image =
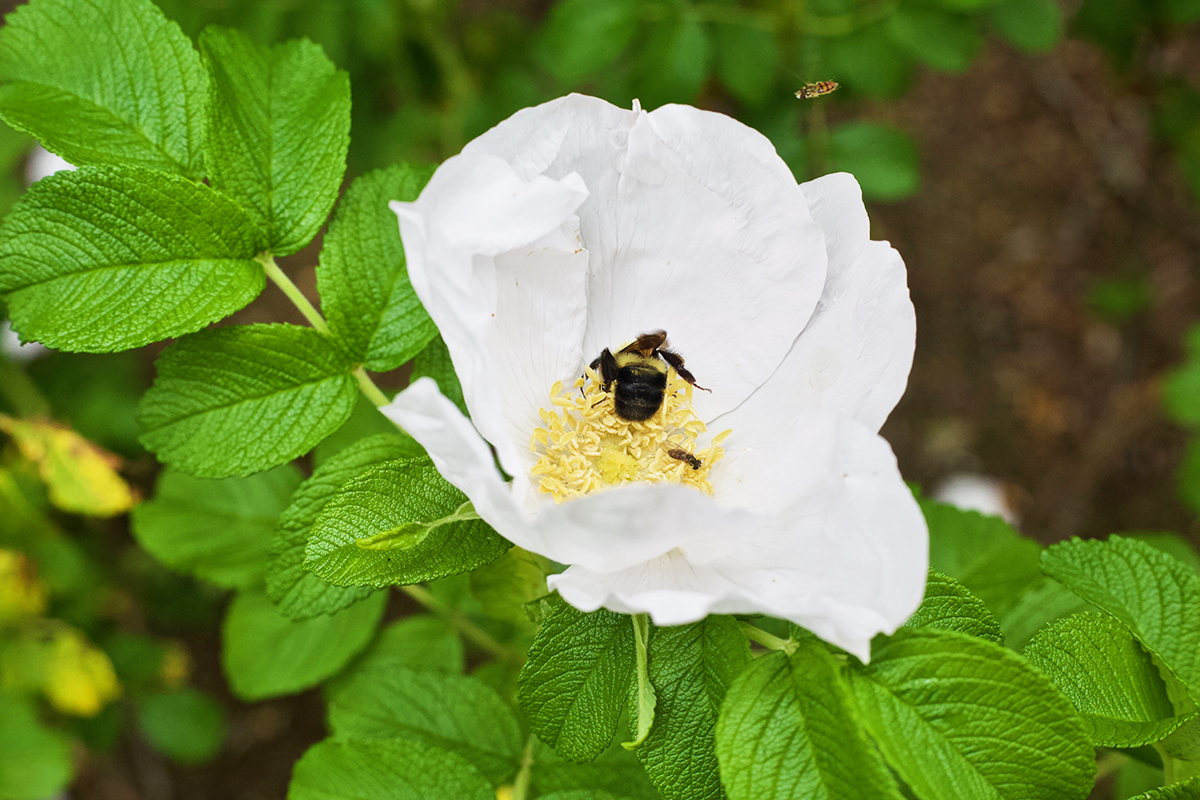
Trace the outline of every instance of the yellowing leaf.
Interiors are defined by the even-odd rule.
[[[51,502],[64,511],[98,517],[114,516],[124,512],[134,505],[137,499],[128,485],[116,471],[121,463],[119,457],[97,446],[70,429],[48,421],[22,420],[0,415],[0,429],[13,438],[23,456],[36,464],[42,478],[47,485]]]
[[[80,633],[71,628],[58,631],[45,653],[45,662],[43,690],[53,707],[63,713],[83,717],[94,717],[103,707],[120,695],[121,691],[112,663],[103,651],[95,647]]]
[[[0,621],[41,614],[45,611],[46,603],[45,587],[37,578],[34,566],[24,554],[17,551],[0,549]]]

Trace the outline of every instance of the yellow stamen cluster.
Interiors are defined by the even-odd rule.
[[[707,478],[711,469],[723,456],[722,443],[731,430],[712,438],[704,448],[697,450],[697,437],[707,429],[692,409],[693,387],[669,369],[667,391],[659,411],[650,419],[640,423],[622,419],[614,413],[611,392],[604,391],[600,377],[590,369],[568,389],[559,381],[551,388],[550,402],[556,408],[539,410],[544,427],[534,430],[529,448],[540,456],[532,471],[541,492],[553,495],[556,503],[630,482],[683,484],[712,495],[712,487]],[[671,455],[672,450],[690,454],[701,461],[699,469]]]

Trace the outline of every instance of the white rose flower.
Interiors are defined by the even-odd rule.
[[[792,621],[865,660],[874,634],[893,632],[921,603],[928,559],[926,524],[878,430],[904,391],[914,349],[915,323],[903,261],[886,242],[872,242],[858,184],[848,174],[833,174],[799,186],[766,137],[728,117],[684,106],[623,110],[595,98],[573,95],[516,113],[441,165],[415,203],[395,203],[412,283],[447,344],[470,414],[470,421],[426,379],[417,381],[382,410],[421,443],[446,479],[465,493],[480,516],[511,542],[568,566],[548,581],[575,608],[648,614],[661,627],[694,622],[710,614],[763,614]],[[587,367],[607,348],[615,355],[640,336],[661,330],[704,392],[691,387],[672,368],[660,408],[645,422],[625,420],[613,408],[615,388]]]

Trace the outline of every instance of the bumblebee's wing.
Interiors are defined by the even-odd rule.
[[[621,350],[620,353],[628,353],[637,352],[644,356],[649,357],[652,353],[665,345],[667,340],[667,336],[666,332],[661,330],[651,332],[639,335],[632,343]]]

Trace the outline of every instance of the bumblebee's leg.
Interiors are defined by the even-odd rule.
[[[680,377],[697,389],[708,392],[712,391],[697,384],[694,377],[684,366],[684,361],[682,357],[670,350],[660,349],[657,354],[672,367]]]
[[[619,369],[615,358],[608,348],[605,348],[600,355],[590,366],[595,372],[599,366],[598,372],[602,380],[604,390],[607,391],[612,383],[616,379]]]

